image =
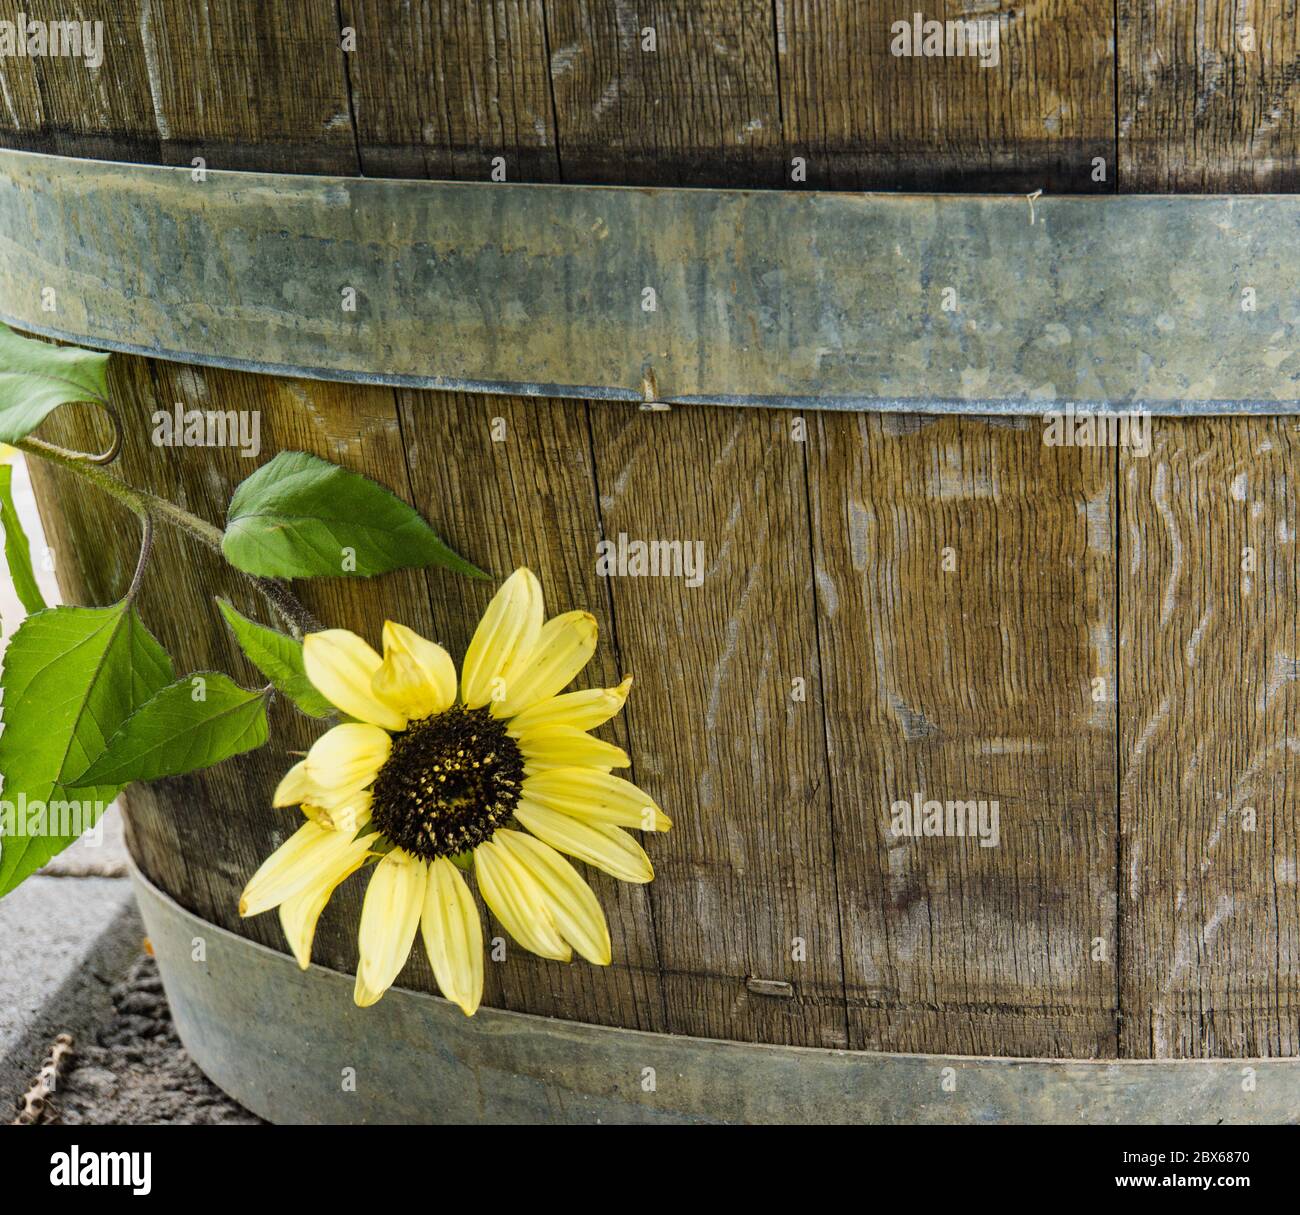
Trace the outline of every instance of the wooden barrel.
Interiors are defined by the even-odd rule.
[[[120,474],[220,524],[233,486],[280,450],[310,450],[377,479],[417,507],[458,551],[496,574],[531,565],[555,608],[588,606],[602,626],[591,682],[637,681],[614,738],[676,826],[651,844],[658,878],[646,888],[594,877],[615,938],[611,967],[563,966],[520,953],[487,968],[487,1006],[668,1035],[862,1051],[1088,1059],[1221,1058],[1300,1055],[1294,1010],[1300,954],[1293,758],[1299,709],[1294,420],[1282,417],[1158,418],[1149,458],[1107,447],[1050,447],[1029,419],[689,406],[649,413],[627,403],[452,392],[265,375],[121,354],[111,380],[125,426]],[[1,61],[0,144],[14,149],[134,163],[342,175],[516,182],[1033,193],[1290,190],[1296,181],[1294,46],[1245,51],[1235,6],[1033,0],[1003,19],[998,63],[893,55],[891,26],[916,6],[831,0],[663,1],[637,9],[585,0],[411,3],[396,14],[377,2],[83,1],[78,12],[105,21],[105,65],[95,74],[70,59]],[[284,952],[275,917],[239,919],[237,893],[289,824],[268,806],[288,751],[309,746],[314,731],[280,706],[267,749],[193,776],[132,789],[126,801],[131,852],[146,878],[201,920]],[[141,610],[179,667],[250,673],[212,614],[216,593],[256,616],[260,605],[212,556],[176,534],[161,534]],[[301,585],[315,615],[375,640],[388,617],[462,652],[492,588],[434,570]],[[37,466],[34,481],[66,598],[109,603],[129,581],[139,537],[127,518],[60,472]],[[149,415],[176,404],[260,412],[262,453],[152,446]],[[890,805],[914,795],[997,800],[1000,845],[891,835]],[[621,536],[700,539],[709,564],[702,584],[597,575],[596,543]],[[315,960],[352,972],[363,883],[342,886],[320,922]],[[86,448],[103,436],[82,419],[58,415],[42,434]],[[437,991],[418,949],[398,980],[402,988]],[[1265,0],[1256,27],[1285,43],[1280,1]]]

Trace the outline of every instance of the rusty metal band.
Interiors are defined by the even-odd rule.
[[[1300,410],[1300,196],[1052,197],[864,194],[403,181],[234,172],[95,162],[0,149],[0,317],[25,329],[102,348],[251,371],[403,386],[602,399],[837,409],[1040,414],[1055,407],[1137,409],[1173,414],[1286,413]]]
[[[471,1020],[441,998],[396,987],[369,1010],[353,1006],[353,977],[315,965],[302,972],[290,957],[214,926],[182,908],[133,868],[136,893],[182,1042],[203,1072],[246,1108],[274,1122],[349,1123],[896,1123],[1293,1123],[1300,1117],[1300,1059],[1101,1061],[889,1054],[737,1043],[619,1029],[484,1008]]]

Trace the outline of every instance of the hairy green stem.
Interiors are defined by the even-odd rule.
[[[132,602],[135,598],[141,585],[153,547],[154,527],[153,517],[146,513],[140,515],[142,530],[141,546],[136,568],[131,582],[125,597],[128,602]]]
[[[224,558],[221,530],[181,507],[148,491],[134,488],[78,454],[29,436],[15,444],[19,449],[67,469],[104,491],[142,518],[165,522],[202,543]],[[296,639],[309,632],[320,631],[323,626],[280,580],[239,572],[253,585],[288,626]]]
[[[301,640],[303,634],[322,631],[324,627],[310,611],[297,599],[283,582],[277,579],[245,574],[272,607],[276,610],[289,626],[294,638]]]

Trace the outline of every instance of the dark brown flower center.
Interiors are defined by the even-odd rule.
[[[373,786],[372,821],[387,838],[407,852],[427,860],[460,854],[489,839],[509,818],[519,798],[524,762],[516,742],[507,735],[504,723],[492,717],[487,708],[467,709],[458,705],[446,712],[410,722],[407,729],[393,737],[390,755],[378,773]]]

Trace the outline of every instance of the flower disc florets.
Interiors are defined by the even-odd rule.
[[[393,736],[391,752],[374,781],[372,821],[393,844],[426,861],[461,854],[488,840],[510,817],[519,799],[524,763],[519,747],[487,708],[469,709],[457,705],[443,713],[411,721],[405,730]]]

